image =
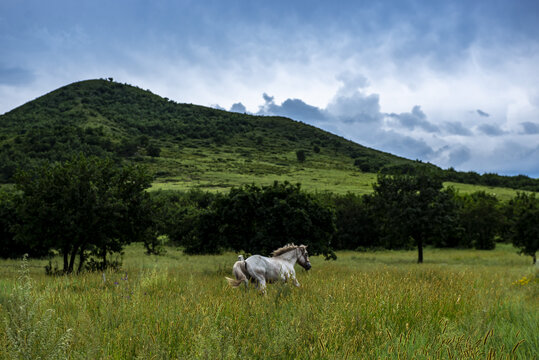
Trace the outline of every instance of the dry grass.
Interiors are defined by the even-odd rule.
[[[33,268],[35,296],[43,296],[42,307],[54,309],[65,329],[73,328],[73,336],[68,355],[72,358],[118,359],[133,358],[155,359],[186,358],[214,359],[219,358],[362,359],[369,358],[422,359],[435,358],[472,359],[505,358],[535,359],[539,350],[539,283],[528,258],[518,256],[510,246],[488,252],[461,250],[426,250],[426,264],[416,265],[414,252],[387,251],[374,253],[341,252],[337,261],[329,262],[312,257],[313,271],[298,271],[298,278],[302,285],[299,289],[280,284],[271,284],[265,297],[253,290],[230,289],[224,279],[237,255],[231,253],[218,256],[186,256],[171,248],[165,257],[147,257],[140,246],[131,246],[126,253],[123,272],[51,278],[43,276],[41,268]],[[15,267],[3,266],[0,304],[4,305],[16,281]],[[3,328],[0,332],[0,359],[5,357],[6,337]],[[2,305],[0,316],[6,315]]]

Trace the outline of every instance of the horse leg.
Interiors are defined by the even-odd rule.
[[[261,275],[257,274],[254,276],[256,280],[256,286],[259,291],[263,294],[267,293],[266,292],[266,281],[264,277],[265,276],[259,276]]]
[[[292,279],[293,283],[296,287],[300,287],[301,286],[297,280],[295,274],[296,273],[292,273],[291,275],[290,273],[290,278]]]
[[[261,278],[259,282],[259,289],[261,292],[261,293],[265,295],[266,293],[266,282],[264,278]]]

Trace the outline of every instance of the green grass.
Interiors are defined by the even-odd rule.
[[[303,188],[308,191],[330,191],[343,194],[347,192],[362,193],[372,192],[372,183],[376,181],[376,174],[358,172],[351,162],[347,163],[341,161],[337,158],[322,153],[309,155],[305,163],[299,163],[294,152],[282,153],[254,153],[249,155],[248,150],[242,152],[237,149],[224,147],[212,149],[183,149],[180,155],[173,155],[156,159],[152,166],[162,176],[154,182],[151,190],[177,190],[200,189],[210,191],[226,191],[233,187],[247,184],[268,185],[276,181],[288,181],[292,183],[301,183]]]
[[[443,186],[452,186],[461,193],[469,194],[478,191],[483,191],[489,194],[495,195],[499,200],[504,201],[510,200],[516,196],[517,192],[530,193],[532,192],[528,191],[518,190],[508,188],[487,186],[467,184],[449,182],[445,182]]]
[[[301,183],[303,189],[312,192],[322,192],[327,191],[339,194],[345,194],[349,192],[357,194],[364,194],[373,192],[372,184],[376,182],[377,175],[372,173],[363,173],[350,163],[343,162],[329,155],[311,153],[304,163],[299,163],[292,152],[284,154],[268,154],[256,153],[246,159],[238,155],[237,148],[225,148],[191,149],[183,149],[180,155],[164,156],[158,159],[154,159],[151,166],[160,176],[153,184],[150,190],[180,190],[201,189],[207,191],[227,192],[231,187],[248,184],[267,185],[271,184],[275,181],[288,181],[292,183]],[[446,182],[444,186],[452,186],[461,193],[470,193],[478,191],[484,191],[490,194],[495,194],[501,201],[506,201],[516,196],[517,190],[506,188]]]
[[[229,274],[236,255],[232,253],[216,256],[187,256],[170,247],[165,257],[145,256],[140,245],[127,247],[123,271],[51,278],[43,275],[44,261],[30,261],[34,297],[42,296],[41,309],[54,309],[62,331],[73,329],[68,354],[70,358],[117,359],[135,358],[154,359],[185,358],[217,359],[240,358],[330,359],[401,358],[503,358],[536,359],[539,351],[539,284],[530,257],[521,257],[511,246],[502,246],[493,251],[425,249],[425,264],[417,265],[415,252],[389,251],[369,253],[339,252],[337,261],[329,262],[317,257],[312,258],[313,270],[307,272],[298,269],[299,288],[278,284],[269,284],[267,296],[261,296],[253,288],[248,291],[229,288],[224,278]],[[9,260],[0,263],[0,317],[6,316],[5,304],[16,282],[18,262]],[[4,328],[0,327],[0,358],[5,358],[7,342]]]
[[[171,151],[160,158],[154,159],[149,167],[160,175],[152,185],[151,190],[181,190],[200,189],[212,192],[225,192],[234,186],[241,186],[247,184],[268,185],[276,181],[288,181],[292,183],[301,183],[303,189],[312,192],[323,192],[327,191],[339,194],[353,193],[358,194],[367,194],[373,191],[372,184],[376,182],[377,175],[373,173],[365,173],[358,170],[351,161],[345,162],[329,154],[311,152],[304,163],[299,163],[294,152],[282,154],[255,152],[250,154],[248,148],[243,152],[236,148],[223,146],[211,148],[184,148],[179,155]],[[495,194],[500,200],[505,201],[516,196],[517,190],[508,188],[445,182],[444,187],[452,186],[461,193],[472,193],[478,191],[484,191],[490,194]]]

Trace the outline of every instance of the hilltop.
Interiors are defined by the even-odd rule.
[[[345,191],[361,188],[368,190],[377,172],[396,173],[412,173],[419,167],[427,167],[444,175],[447,181],[481,183],[482,179],[495,179],[486,185],[509,186],[504,181],[510,179],[521,188],[534,189],[538,181],[524,176],[511,178],[490,174],[480,176],[475,173],[461,173],[451,170],[444,171],[433,165],[410,160],[366,147],[304,123],[282,117],[257,116],[230,112],[191,104],[181,104],[131,85],[100,79],[77,82],[55,90],[0,116],[0,182],[10,182],[17,167],[31,167],[47,161],[63,161],[80,152],[91,155],[112,157],[118,162],[132,161],[145,164],[156,174],[156,188],[167,188],[168,184],[180,188],[201,187],[211,189],[225,188],[246,183],[268,183],[274,180],[288,180],[305,184],[309,188],[331,190],[336,186]]]
[[[38,163],[42,161],[58,161],[67,159],[74,153],[80,152],[100,156],[110,156],[120,160],[128,160],[146,163],[154,169],[158,178],[180,176],[187,173],[196,174],[190,162],[206,163],[207,157],[212,157],[213,171],[224,166],[232,173],[251,173],[261,175],[282,175],[291,171],[290,167],[299,164],[303,167],[325,169],[354,169],[354,163],[377,167],[411,163],[406,159],[365,147],[309,125],[286,118],[257,116],[235,113],[189,104],[180,104],[137,87],[105,80],[87,80],[68,85],[51,92],[0,116],[1,167],[0,172],[3,181],[8,181],[16,166]],[[300,150],[305,154],[305,161],[300,164],[296,154]],[[210,154],[219,155],[214,159]]]

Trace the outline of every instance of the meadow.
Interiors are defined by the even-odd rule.
[[[223,146],[217,148],[186,148],[181,150],[181,156],[175,154],[166,147],[161,157],[150,162],[150,167],[158,175],[149,191],[162,190],[175,190],[184,191],[196,189],[213,192],[228,192],[232,187],[252,184],[267,186],[277,180],[281,182],[287,181],[293,184],[300,183],[303,189],[309,192],[331,192],[342,195],[349,193],[361,195],[374,192],[372,186],[377,180],[377,174],[359,171],[351,162],[347,163],[326,154],[310,154],[305,162],[298,164],[295,152],[281,153],[258,153],[247,150],[241,151],[235,148]],[[462,194],[469,194],[480,191],[495,195],[500,201],[507,201],[515,197],[518,191],[529,192],[509,188],[448,182],[444,182],[445,188],[450,186]]]
[[[495,359],[539,359],[539,285],[537,269],[532,266],[530,257],[519,256],[511,246],[503,245],[492,251],[426,249],[424,264],[417,265],[414,251],[338,252],[338,261],[325,261],[320,257],[310,257],[314,268],[308,272],[298,268],[299,288],[284,284],[271,284],[265,297],[253,289],[231,289],[223,278],[229,275],[237,254],[231,253],[215,256],[188,256],[173,248],[168,248],[165,256],[146,256],[141,245],[132,245],[126,248],[122,271],[53,277],[44,275],[45,260],[29,260],[26,264],[29,277],[19,279],[21,261],[5,260],[0,263],[0,318],[5,319],[0,327],[0,359],[9,358],[8,330],[12,335],[16,323],[23,331],[18,348],[31,353],[35,342],[51,343],[70,359],[318,359]],[[15,303],[17,310],[7,311]]]

